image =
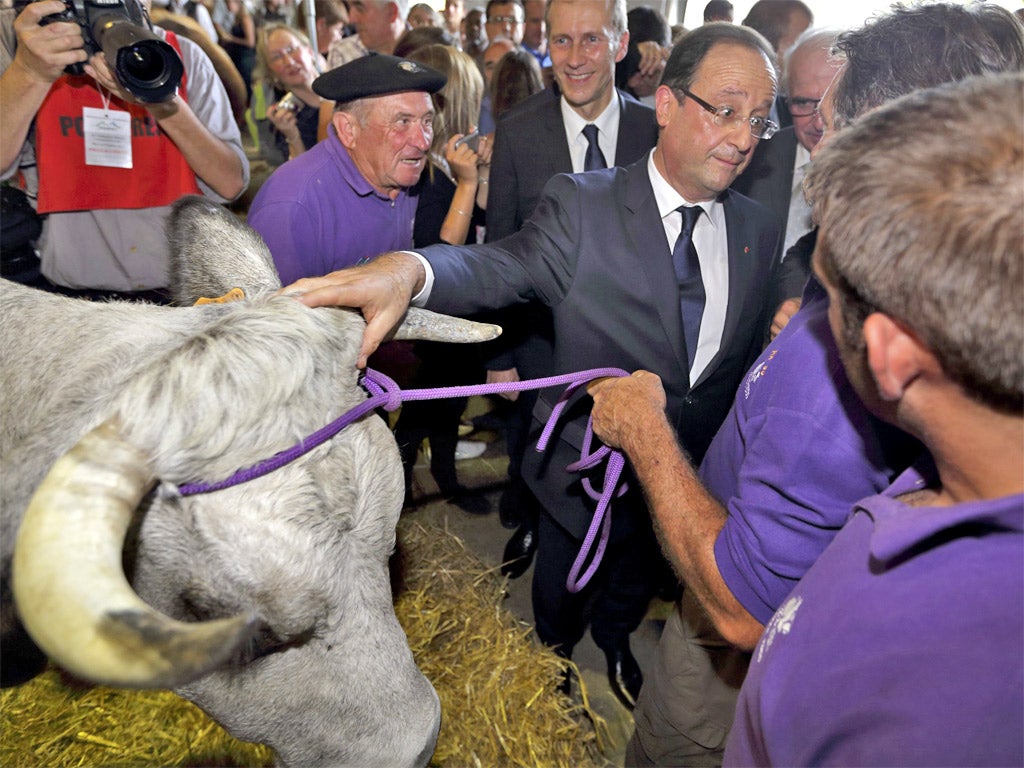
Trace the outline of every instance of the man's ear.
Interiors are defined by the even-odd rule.
[[[617,50],[615,54],[615,62],[618,63],[623,59],[628,51],[629,33],[627,29],[621,36]]]
[[[332,121],[341,142],[347,149],[353,149],[359,133],[359,125],[358,121],[354,115],[350,113],[342,111],[335,111],[332,116]]]
[[[655,93],[655,104],[656,118],[659,126],[664,127],[668,124],[672,109],[680,105],[671,88],[665,85],[659,85]]]
[[[867,351],[867,362],[878,388],[879,395],[883,400],[896,401],[902,398],[910,384],[920,376],[941,370],[937,360],[917,335],[889,316],[876,311],[867,317],[862,327]]]

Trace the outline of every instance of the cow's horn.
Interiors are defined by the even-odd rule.
[[[498,325],[477,322],[416,308],[409,308],[402,322],[395,331],[394,338],[402,340],[422,340],[469,343],[488,341],[499,336],[502,330]]]
[[[20,527],[13,559],[12,584],[20,617],[32,638],[56,663],[86,680],[119,687],[170,688],[196,678],[225,661],[250,635],[250,622],[243,616],[200,623],[178,622],[146,605],[128,584],[122,568],[122,547],[134,510],[155,481],[145,455],[122,439],[116,424],[107,422],[94,429],[56,462],[33,497]]]

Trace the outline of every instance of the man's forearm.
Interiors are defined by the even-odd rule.
[[[642,485],[662,548],[688,589],[691,589],[724,638],[740,648],[749,649],[756,644],[763,627],[736,599],[722,578],[715,559],[714,544],[726,521],[726,511],[704,487],[689,461],[680,448],[674,432],[662,414],[645,414],[642,410],[638,415],[640,422],[622,446]]]
[[[212,133],[181,98],[177,96],[167,104],[151,105],[150,110],[160,127],[175,144],[197,176],[224,199],[233,200],[243,192],[245,187],[245,175],[241,159],[231,147]]]
[[[0,170],[7,170],[17,161],[35,115],[50,89],[51,83],[41,81],[22,68],[15,59],[0,77]]]

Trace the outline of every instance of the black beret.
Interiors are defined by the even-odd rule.
[[[340,104],[362,98],[406,91],[421,91],[434,94],[445,85],[447,77],[439,71],[410,60],[382,54],[371,53],[320,75],[313,83],[312,89],[320,96]]]

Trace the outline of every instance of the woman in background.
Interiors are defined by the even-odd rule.
[[[544,89],[542,72],[535,56],[525,49],[515,49],[504,54],[496,64],[491,83],[491,101],[492,115],[496,121],[509,109],[530,96]]]
[[[434,97],[434,135],[427,166],[417,186],[418,203],[414,227],[414,248],[441,242],[460,244],[477,241],[477,230],[483,226],[491,145],[482,136],[475,150],[470,143],[459,143],[460,139],[475,132],[484,87],[482,75],[472,58],[450,45],[428,45],[409,53],[408,58],[440,71],[448,77],[446,85]],[[412,469],[424,438],[429,439],[431,472],[443,496],[470,514],[485,514],[491,510],[486,499],[467,490],[458,481],[456,466],[459,421],[468,401],[464,398],[409,402],[403,405],[395,430],[405,472],[407,506],[411,499]],[[472,350],[463,345],[419,341],[414,348],[420,364],[413,387],[434,387],[480,383],[484,374]],[[464,458],[482,453],[484,444],[461,443]]]
[[[257,47],[259,86],[264,89],[266,102],[274,102],[267,108],[266,120],[258,121],[261,157],[276,166],[303,153],[316,144],[320,97],[313,92],[312,85],[318,74],[315,64],[315,54],[307,37],[301,32],[283,24],[270,24],[261,31]]]
[[[232,25],[229,31],[218,25],[217,30],[220,44],[225,50],[238,70],[246,87],[247,106],[251,103],[253,70],[255,65],[256,28],[254,18],[243,0],[225,0],[232,19]]]

